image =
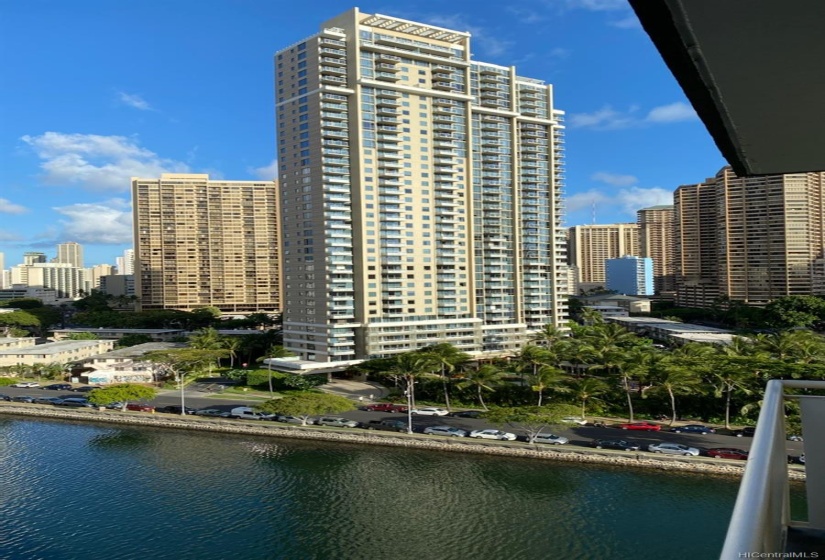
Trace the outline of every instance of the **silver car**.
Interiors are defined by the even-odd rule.
[[[349,420],[345,418],[341,417],[320,417],[316,422],[316,424],[329,426],[355,428],[359,426],[358,422],[353,420]]]
[[[680,444],[665,442],[652,444],[648,445],[648,451],[655,453],[671,454],[687,456],[698,456],[701,452],[696,448],[690,447]]]
[[[540,443],[556,445],[561,445],[566,444],[569,442],[568,438],[562,436],[558,436],[553,434],[539,434],[534,438],[533,443]]]
[[[467,436],[467,431],[457,428],[450,426],[432,426],[424,429],[423,432],[425,434],[434,435],[438,435],[454,437],[463,437]]]

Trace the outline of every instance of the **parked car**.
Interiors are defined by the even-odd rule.
[[[558,436],[553,434],[539,434],[534,438],[533,443],[538,443],[558,445],[566,444],[569,442],[568,438],[562,436]]]
[[[466,437],[468,433],[464,430],[457,428],[449,426],[431,426],[424,429],[423,432],[424,434],[433,435],[439,435],[453,437]]]
[[[58,397],[37,397],[34,401],[35,404],[45,404],[54,405],[63,400]]]
[[[748,456],[748,452],[744,450],[732,448],[714,448],[707,451],[707,457],[742,460],[747,460]]]
[[[688,456],[698,456],[700,452],[699,449],[675,443],[665,442],[660,443],[656,443],[648,445],[648,451],[655,453],[674,454]]]
[[[17,382],[19,383],[12,384],[11,387],[22,388],[35,388],[40,386],[40,384],[36,382]]]
[[[60,399],[60,401],[54,404],[58,406],[77,407],[88,407],[90,408],[96,406],[89,402],[86,398],[78,397],[68,397],[69,398]]]
[[[329,416],[320,418],[315,422],[319,425],[354,428],[358,427],[359,425],[358,421],[351,420],[341,417],[330,417]]]
[[[582,418],[573,416],[567,416],[569,417],[565,417],[560,420],[564,423],[571,424],[576,424],[581,425],[583,426],[587,424],[586,420]]]
[[[376,430],[400,432],[401,433],[406,432],[408,427],[406,421],[391,419],[386,419],[382,420],[373,420],[360,426],[368,430]]]
[[[711,433],[715,433],[716,430],[714,428],[702,425],[696,424],[690,424],[692,425],[678,426],[671,428],[670,432],[681,433],[698,433],[704,435]]]
[[[126,403],[118,401],[111,403],[107,405],[105,405],[105,408],[109,409],[118,410],[123,410],[124,407]]]
[[[625,430],[650,431],[661,431],[661,425],[643,421],[642,422],[638,422],[619,424],[615,426],[619,428]]]
[[[475,410],[468,410],[464,411],[459,411],[451,412],[446,415],[452,417],[465,418],[479,418],[483,415],[483,411]]]
[[[753,437],[755,433],[755,427],[745,427],[740,430],[734,432],[735,437]]]
[[[205,409],[201,409],[194,412],[195,415],[211,417],[218,417],[227,418],[230,416],[230,412],[218,409],[212,408],[207,408]]]
[[[797,434],[789,434],[787,440],[792,441],[803,442],[804,440],[802,436]]]
[[[484,429],[482,430],[475,430],[470,432],[469,437],[474,438],[490,439],[506,441],[516,441],[516,436],[515,434],[495,429]]]
[[[182,407],[179,405],[172,405],[166,406],[160,408],[156,408],[156,412],[167,413],[172,414],[176,414],[180,415],[182,411]],[[195,409],[188,407],[183,407],[185,410],[185,414],[190,415],[195,413],[196,411]]]
[[[86,393],[93,391],[100,388],[101,387],[91,386],[81,386],[83,387],[78,387],[71,389],[73,392]]]
[[[278,415],[275,419],[276,421],[281,422],[297,424],[304,424],[304,419],[296,416],[286,415]],[[315,425],[315,420],[308,418],[306,421],[306,425]]]
[[[155,408],[153,406],[143,403],[127,403],[124,410],[144,412],[148,412],[152,413],[155,412]]]
[[[614,449],[628,451],[638,451],[640,447],[639,443],[623,440],[608,440],[601,439],[597,440],[592,440],[591,445],[598,449]]]
[[[364,406],[362,410],[378,412],[397,413],[405,413],[408,411],[408,407],[406,405],[402,405],[390,403],[377,403]]]
[[[4,394],[0,394],[0,401],[11,401],[12,399],[13,398],[9,396]]]
[[[261,420],[274,420],[277,416],[273,414],[268,414],[256,411],[250,407],[236,407],[230,410],[229,417],[231,418],[238,419]]]
[[[424,407],[422,408],[418,408],[412,409],[411,413],[414,415],[442,416],[445,416],[450,412],[445,409],[440,408],[436,407]]]
[[[21,396],[16,396],[12,398],[13,403],[14,402],[29,403],[33,403],[35,399],[35,397],[23,395]]]
[[[70,391],[72,388],[71,384],[63,383],[58,383],[52,384],[42,387],[41,389],[46,390],[51,390]]]

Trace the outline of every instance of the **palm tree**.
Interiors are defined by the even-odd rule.
[[[747,395],[751,394],[750,386],[753,376],[749,366],[750,360],[738,357],[727,357],[716,361],[711,372],[712,378],[711,382],[714,389],[714,396],[718,398],[725,397],[725,428],[730,430],[730,412],[732,395],[736,390],[741,391]]]
[[[672,358],[670,360],[662,362],[655,373],[655,385],[653,390],[659,390],[667,393],[670,401],[672,414],[669,426],[674,424],[677,418],[676,405],[676,395],[683,395],[695,392],[701,383],[701,379],[697,371],[691,367],[686,367],[679,363],[675,363]]]
[[[230,368],[234,368],[234,361],[237,356],[237,352],[241,347],[243,343],[241,339],[235,336],[230,336],[224,338],[222,342],[222,347],[228,352],[230,359]]]
[[[262,361],[265,359],[281,358],[294,356],[294,354],[282,346],[274,345],[267,350],[267,357],[262,357],[257,361]],[[268,375],[268,379],[270,398],[273,394],[272,373],[271,365],[267,363]]]
[[[204,328],[197,331],[189,337],[189,343],[192,348],[204,350],[215,350],[224,347],[221,338],[216,329],[210,327],[208,328]]]
[[[543,391],[549,388],[556,388],[557,390],[563,387],[564,382],[568,380],[568,376],[560,369],[553,366],[545,365],[538,369],[537,373],[531,377],[531,387],[533,391],[538,393],[538,401],[537,406],[541,407],[543,399]]]
[[[603,380],[591,377],[586,377],[580,379],[570,380],[573,394],[577,400],[581,402],[581,418],[586,418],[586,405],[589,400],[598,400],[597,397],[608,391],[608,385]]]
[[[474,369],[470,369],[466,370],[463,381],[458,386],[462,388],[475,387],[478,399],[480,404],[485,411],[488,409],[483,399],[482,391],[492,391],[499,382],[501,376],[501,372],[497,367],[490,364],[486,364]]]
[[[393,376],[403,381],[408,403],[408,424],[407,429],[408,433],[412,433],[412,419],[411,412],[415,405],[414,385],[418,378],[432,373],[438,366],[433,356],[418,352],[413,351],[403,353],[396,356],[393,364],[388,373]]]
[[[563,339],[565,335],[562,331],[552,324],[546,324],[539,331],[535,332],[531,338],[531,342],[535,342],[539,345],[549,348],[559,341]]]
[[[548,349],[533,345],[525,345],[515,357],[516,362],[525,368],[529,369],[531,376],[536,376],[540,368],[544,366],[551,365],[555,356]]]
[[[469,360],[469,356],[459,350],[451,344],[447,343],[440,343],[421,349],[421,352],[431,357],[440,369],[440,376],[443,387],[446,410],[451,410],[449,387],[450,374],[455,371],[457,366]]]

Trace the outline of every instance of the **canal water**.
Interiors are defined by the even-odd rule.
[[[0,559],[197,559],[356,560],[378,558],[430,560],[575,560],[717,559],[738,486],[734,479],[457,454],[228,435],[219,435],[2,417],[0,421]],[[801,491],[794,490],[794,508],[805,508]]]

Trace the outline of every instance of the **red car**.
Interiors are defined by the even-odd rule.
[[[717,448],[713,449],[709,449],[707,452],[708,457],[731,459],[744,460],[748,460],[748,452],[744,450],[731,448]]]
[[[658,424],[654,424],[649,422],[644,421],[642,422],[635,422],[631,423],[619,424],[615,427],[625,430],[654,431],[660,431],[662,427]]]
[[[408,410],[408,406],[389,403],[376,403],[364,407],[364,410],[369,411],[383,412],[396,413],[406,413]]]
[[[155,412],[155,408],[150,405],[141,403],[128,403],[125,408],[130,411],[151,412],[151,413]]]

